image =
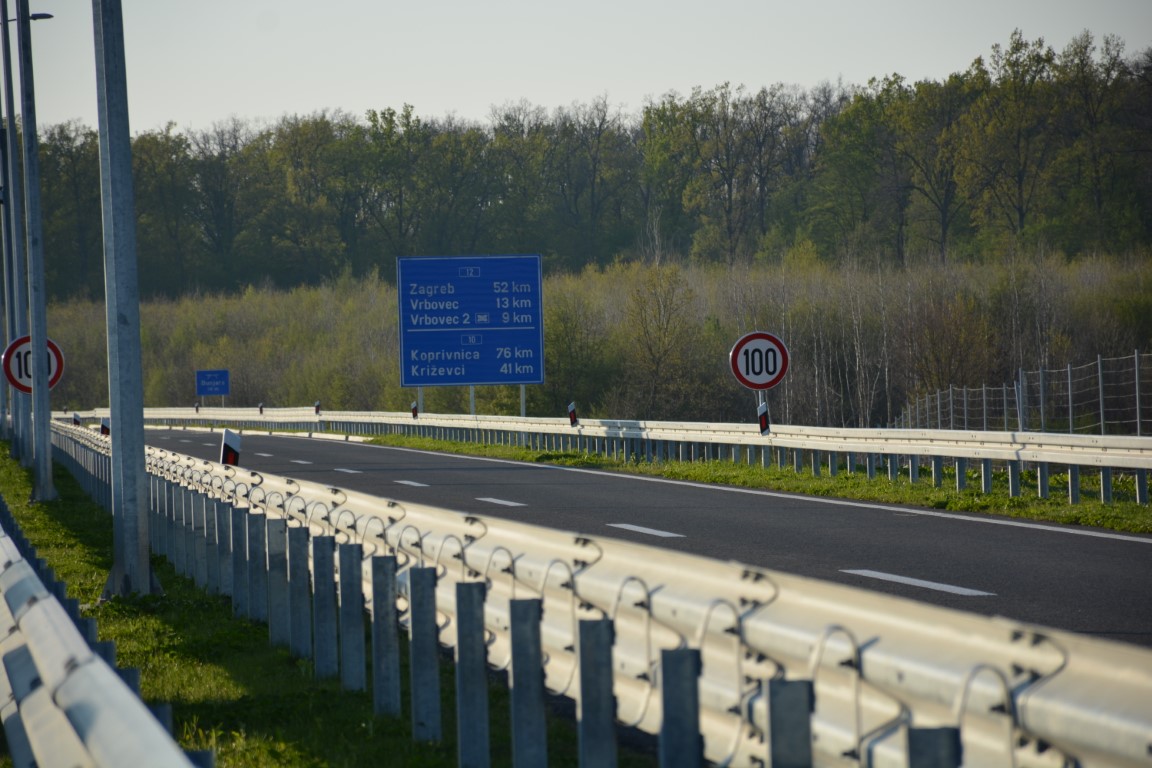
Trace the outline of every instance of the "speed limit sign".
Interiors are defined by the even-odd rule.
[[[32,394],[32,350],[30,336],[26,335],[13,340],[3,353],[2,367],[8,382],[15,388],[27,394]],[[49,371],[48,388],[53,388],[61,378],[64,368],[64,359],[61,350],[51,339],[47,339],[47,344],[49,363]]]
[[[731,368],[737,380],[746,387],[756,390],[767,390],[780,383],[787,371],[789,364],[789,355],[784,343],[774,334],[755,330],[743,336],[734,344],[729,354]]]

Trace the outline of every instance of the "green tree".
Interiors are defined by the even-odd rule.
[[[1056,147],[1056,135],[1052,127],[1055,110],[1055,93],[1052,83],[1053,51],[1040,39],[1029,43],[1018,29],[1012,34],[1007,48],[994,44],[987,70],[980,58],[973,64],[971,75],[978,83],[987,82],[985,92],[968,113],[962,177],[969,190],[982,189],[980,213],[986,228],[1005,231],[1017,241],[1026,236],[1043,193],[1045,173]]]
[[[140,292],[142,296],[176,296],[202,286],[200,273],[202,246],[197,231],[193,190],[194,170],[190,144],[187,137],[177,132],[174,123],[169,123],[164,129],[146,132],[136,136],[132,146],[136,210]]]
[[[54,297],[98,297],[103,295],[103,251],[100,194],[99,144],[97,133],[74,121],[49,127],[40,137],[40,155],[45,266],[47,293]]]

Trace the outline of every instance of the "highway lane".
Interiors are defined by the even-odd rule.
[[[526,522],[596,536],[622,539],[836,582],[985,615],[995,615],[1152,647],[1152,537],[980,515],[965,515],[890,505],[854,502],[671,481],[620,474],[305,438],[244,434],[242,465],[251,469],[347,488],[393,499]],[[203,458],[218,459],[220,434],[148,430],[148,444]]]

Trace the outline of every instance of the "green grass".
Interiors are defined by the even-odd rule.
[[[351,766],[386,765],[443,768],[457,765],[455,738],[454,670],[449,659],[440,670],[444,740],[437,744],[413,744],[406,700],[401,718],[374,717],[370,693],[342,692],[337,681],[314,681],[311,664],[269,646],[267,626],[232,617],[229,599],[206,594],[159,557],[151,561],[165,594],[98,602],[112,563],[112,518],[88,498],[70,476],[57,467],[54,477],[59,500],[30,505],[31,475],[15,461],[0,458],[0,492],[32,545],[68,586],[68,595],[80,599],[83,614],[97,619],[100,639],[116,642],[118,665],[141,669],[142,697],[147,701],[172,703],[176,739],[185,750],[215,750],[218,766]],[[506,687],[494,678],[490,699],[493,766],[511,765],[510,706]],[[552,766],[577,765],[576,727],[569,718],[549,713],[549,755]],[[655,763],[654,755],[621,748],[621,766],[649,766]],[[407,667],[402,672],[407,697]]]
[[[1067,504],[1067,474],[1052,473],[1049,478],[1049,499],[1039,498],[1036,471],[1022,472],[1020,497],[1010,497],[1006,470],[994,473],[992,494],[982,494],[979,471],[968,470],[966,491],[956,491],[955,469],[945,467],[940,487],[933,487],[930,473],[922,469],[918,482],[910,482],[906,472],[894,483],[879,468],[876,479],[870,481],[863,469],[850,475],[842,465],[836,477],[830,477],[826,463],[819,478],[812,475],[810,462],[801,474],[790,468],[764,467],[726,461],[658,462],[616,460],[586,453],[543,451],[500,445],[487,445],[400,436],[383,436],[370,439],[377,444],[634,473],[695,482],[720,484],[818,496],[913,506],[950,511],[989,514],[1072,525],[1090,526],[1134,533],[1152,533],[1152,506],[1136,503],[1135,475],[1114,472],[1112,504],[1099,502],[1099,473],[1084,469],[1081,473],[1081,504]]]

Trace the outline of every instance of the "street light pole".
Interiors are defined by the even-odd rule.
[[[8,276],[10,280],[10,291],[11,306],[8,311],[13,324],[9,325],[10,340],[27,334],[27,279],[25,249],[26,236],[25,227],[23,180],[18,165],[17,131],[15,121],[14,94],[7,0],[0,0],[0,43],[3,59],[5,117],[7,122],[5,136],[7,161],[5,202],[7,223],[11,224]],[[12,395],[13,439],[11,445],[11,455],[26,465],[30,458],[27,449],[30,427],[28,398],[14,389]]]
[[[103,595],[151,594],[161,591],[150,570],[149,549],[148,495],[143,418],[142,362],[134,202],[121,0],[92,0],[96,57],[107,320],[114,534],[114,563]]]
[[[28,290],[32,376],[32,401],[33,455],[35,464],[33,498],[37,501],[54,500],[57,496],[52,477],[52,453],[50,427],[49,370],[42,221],[41,216],[39,156],[35,108],[33,68],[28,0],[17,0],[18,45],[21,62],[21,106],[27,228]]]

